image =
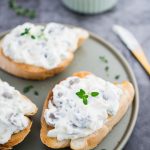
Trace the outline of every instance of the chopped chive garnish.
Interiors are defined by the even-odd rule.
[[[108,61],[105,56],[99,56],[99,59],[104,63],[108,63]]]
[[[120,77],[120,75],[116,75],[115,78],[117,81]]]
[[[9,0],[9,7],[18,15],[24,16],[28,17],[32,19],[36,17],[36,13],[35,10],[30,10],[32,9],[25,8],[21,6],[16,3],[16,0]]]
[[[24,93],[28,93],[33,87],[33,85],[29,85],[29,86],[24,87],[23,92]]]
[[[34,91],[34,95],[38,96],[39,94],[39,92],[38,91]]]
[[[106,72],[108,72],[109,68],[109,66],[106,66],[105,69]]]
[[[31,36],[32,39],[36,39],[36,37],[35,36],[30,34],[30,28],[25,28],[24,30],[20,35],[22,36],[27,35]]]
[[[30,38],[35,39],[35,36],[33,35],[30,36],[32,37]]]
[[[29,34],[30,28],[26,28],[25,27],[24,32],[23,32],[19,35],[23,36]]]

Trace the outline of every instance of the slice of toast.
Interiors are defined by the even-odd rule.
[[[43,80],[49,77],[51,77],[63,71],[72,61],[74,57],[74,53],[71,50],[67,58],[61,62],[58,66],[52,69],[48,69],[50,70],[40,67],[38,67],[36,66],[23,63],[20,63],[16,62],[12,59],[4,55],[3,50],[1,44],[3,41],[3,39],[0,43],[0,68],[9,73],[18,77],[25,78],[25,79],[38,80]],[[81,35],[83,36],[78,37],[78,40],[77,44],[79,48],[88,37],[88,31],[87,34]]]
[[[102,141],[108,134],[116,124],[120,121],[127,111],[133,100],[134,96],[134,89],[131,83],[127,81],[125,81],[120,84],[120,85],[122,89],[123,93],[121,98],[120,101],[119,109],[116,115],[114,116],[109,116],[108,121],[98,130],[92,134],[86,137],[73,140],[69,140],[59,141],[55,138],[48,137],[47,134],[50,129],[54,129],[53,128],[46,124],[44,117],[44,111],[47,107],[48,109],[48,102],[51,98],[52,100],[53,95],[52,91],[50,91],[47,97],[43,107],[43,113],[41,119],[41,129],[40,136],[43,143],[44,144],[49,147],[52,148],[56,149],[60,148],[69,147],[69,145],[71,149],[78,150],[87,150],[92,149],[102,142]],[[79,72],[74,74],[74,76],[79,76],[77,77],[83,78],[87,75],[91,73],[87,72],[82,71],[84,72]]]
[[[29,133],[31,129],[32,124],[32,120],[28,117],[35,115],[38,109],[37,109],[36,105],[29,100],[26,96],[22,95],[20,95],[22,98],[22,100],[28,101],[31,105],[32,110],[31,110],[27,113],[25,115],[29,122],[28,126],[23,130],[18,132],[19,133],[16,133],[12,135],[10,140],[6,143],[4,144],[0,144],[0,150],[6,150],[11,149],[16,145],[22,142]]]

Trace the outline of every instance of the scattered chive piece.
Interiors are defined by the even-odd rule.
[[[34,95],[38,96],[39,94],[39,92],[38,91],[34,91]]]
[[[14,12],[18,15],[24,16],[28,17],[32,19],[36,17],[36,13],[35,10],[30,10],[32,9],[25,8],[21,6],[16,3],[16,0],[9,0],[9,4],[8,2],[10,8],[13,10],[14,10]]]
[[[99,95],[99,93],[97,92],[91,92],[91,96],[95,97]]]
[[[33,87],[33,85],[29,85],[29,86],[24,87],[23,92],[24,93],[28,93]]]
[[[108,63],[108,61],[105,56],[99,56],[99,59],[104,63]]]
[[[33,35],[30,36],[32,37],[30,38],[35,39],[35,36]]]
[[[117,81],[120,77],[120,75],[116,75],[115,78]]]
[[[28,34],[29,34],[30,28],[26,28],[25,27],[24,32],[23,31],[20,35],[22,36]]]
[[[30,35],[32,39],[36,39],[36,37],[35,36],[30,34],[30,28],[25,28],[24,31],[19,35],[23,36],[26,35]]]
[[[109,66],[106,66],[105,69],[106,72],[108,72],[109,68]]]

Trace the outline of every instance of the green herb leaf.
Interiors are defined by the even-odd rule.
[[[10,8],[12,8],[12,9],[17,7],[16,0],[9,0],[9,2],[8,3]]]
[[[28,17],[32,19],[36,17],[36,13],[35,10],[30,10],[32,9],[25,8],[21,6],[16,3],[16,0],[9,0],[9,2],[8,3],[10,8],[14,11],[15,11],[16,14],[19,15]]]
[[[86,92],[82,89],[80,89],[80,93],[84,95],[85,93]]]
[[[88,95],[85,95],[84,98],[88,98]]]
[[[39,95],[38,91],[34,91],[34,95],[38,96]]]
[[[85,93],[86,92],[82,89],[80,89],[80,91],[75,94],[81,98],[83,98]]]
[[[83,102],[86,106],[88,103],[88,102],[87,98],[84,97],[83,100]]]
[[[36,39],[34,35],[31,35],[32,40],[33,39]]]
[[[86,106],[88,103],[88,99],[87,101],[88,96],[84,90],[82,89],[81,88],[79,92],[76,92],[76,95],[83,100],[83,102]]]
[[[26,28],[23,30],[25,31],[20,34],[21,36],[29,34],[30,28]]]
[[[25,28],[24,31],[19,35],[23,36],[26,35],[30,35],[32,39],[36,39],[36,37],[35,36],[30,34],[30,28]]]
[[[82,99],[83,95],[79,92],[77,92],[76,95]]]
[[[108,72],[109,68],[109,66],[106,66],[105,69],[106,72]]]
[[[23,92],[24,93],[28,93],[33,87],[33,85],[29,85],[29,86],[24,87]]]
[[[120,75],[116,75],[115,78],[117,81],[120,77]]]
[[[91,92],[91,96],[94,97],[98,96],[100,94],[97,92]]]
[[[108,61],[105,56],[99,56],[99,59],[104,63],[108,63]]]

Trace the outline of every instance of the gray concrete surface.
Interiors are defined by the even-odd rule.
[[[89,30],[97,34],[112,43],[115,47],[119,49],[126,58],[131,66],[135,74],[138,83],[140,94],[140,109],[137,122],[133,133],[130,139],[126,145],[124,149],[127,150],[150,150],[150,79],[138,62],[135,59],[132,55],[120,41],[112,31],[112,26],[115,24],[119,24],[124,26],[131,30],[140,42],[144,49],[147,56],[150,61],[150,0],[120,0],[115,8],[108,12],[96,15],[85,15],[77,14],[68,10],[62,5],[61,0],[23,0],[17,1],[25,6],[30,7],[36,9],[37,13],[37,17],[35,19],[31,20],[25,17],[17,16],[13,11],[8,8],[8,0],[0,0],[0,32],[9,29],[27,21],[35,22],[47,22],[54,21],[67,24],[71,24],[80,26]]]

